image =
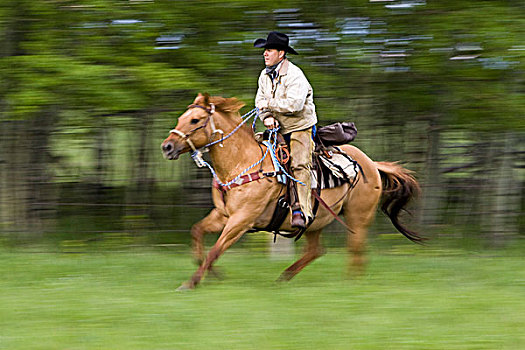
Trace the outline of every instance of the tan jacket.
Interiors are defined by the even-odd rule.
[[[301,69],[286,59],[285,59],[280,67],[279,74],[273,82],[263,69],[259,77],[258,84],[258,89],[255,101],[255,105],[260,108],[267,106],[273,112],[274,116],[279,122],[281,126],[281,131],[284,135],[294,131],[303,130],[313,126],[317,123],[317,118],[315,108],[313,101],[313,90]]]

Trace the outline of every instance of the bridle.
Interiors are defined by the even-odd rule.
[[[225,136],[224,133],[221,129],[217,129],[214,122],[213,116],[215,112],[215,105],[210,103],[210,107],[206,107],[196,104],[188,105],[188,109],[193,108],[200,108],[204,110],[208,113],[208,117],[202,125],[191,130],[185,134],[179,130],[173,129],[169,131],[175,134],[182,138],[189,146],[192,150],[191,156],[197,165],[199,167],[208,166],[213,173],[213,168],[202,158],[202,154],[209,151],[211,147],[217,144],[221,147],[223,147],[223,141],[230,137],[240,129],[250,118],[254,119],[252,127],[253,130],[259,111],[256,107],[241,117],[242,121],[232,130]],[[212,131],[207,144],[198,149],[194,145],[190,138],[190,136],[198,130],[206,127],[210,123]],[[217,133],[221,135],[220,139],[212,141],[213,137]],[[206,134],[207,135],[206,129],[204,129]]]
[[[220,134],[221,136],[219,143],[219,147],[223,147],[222,141],[224,140],[224,133],[221,129],[217,129],[214,122],[213,116],[215,112],[215,105],[211,102],[209,107],[202,106],[197,104],[192,104],[188,106],[188,109],[195,108],[199,108],[204,110],[208,113],[208,117],[202,125],[195,128],[191,130],[185,134],[178,130],[174,129],[170,130],[170,133],[174,133],[179,136],[189,145],[194,153],[197,149],[191,140],[190,136],[197,131],[204,128],[205,133],[208,122],[211,127],[212,131],[209,137],[209,142],[211,142],[215,134]]]

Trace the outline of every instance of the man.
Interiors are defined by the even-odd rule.
[[[289,46],[289,39],[287,35],[277,32],[270,32],[267,39],[257,39],[254,43],[254,47],[265,48],[263,55],[266,67],[259,76],[258,87],[255,104],[259,109],[261,119],[267,128],[281,127],[281,133],[289,140],[291,161],[291,169],[294,177],[306,185],[296,184],[297,194],[299,203],[292,203],[292,226],[298,228],[305,228],[309,220],[313,219],[311,204],[311,177],[312,155],[314,144],[312,138],[312,130],[317,122],[317,118],[313,98],[313,90],[302,70],[288,60],[286,54],[299,54]]]

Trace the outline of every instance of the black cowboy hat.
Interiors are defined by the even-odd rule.
[[[254,47],[261,48],[272,49],[283,50],[292,54],[299,55],[293,48],[289,46],[289,37],[285,34],[273,31],[268,34],[267,39],[258,38],[254,43]]]

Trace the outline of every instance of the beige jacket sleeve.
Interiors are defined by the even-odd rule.
[[[268,108],[268,101],[266,97],[267,96],[268,96],[266,91],[265,90],[266,85],[264,82],[264,70],[260,75],[258,81],[258,88],[255,100],[255,106],[260,109],[267,108]]]

